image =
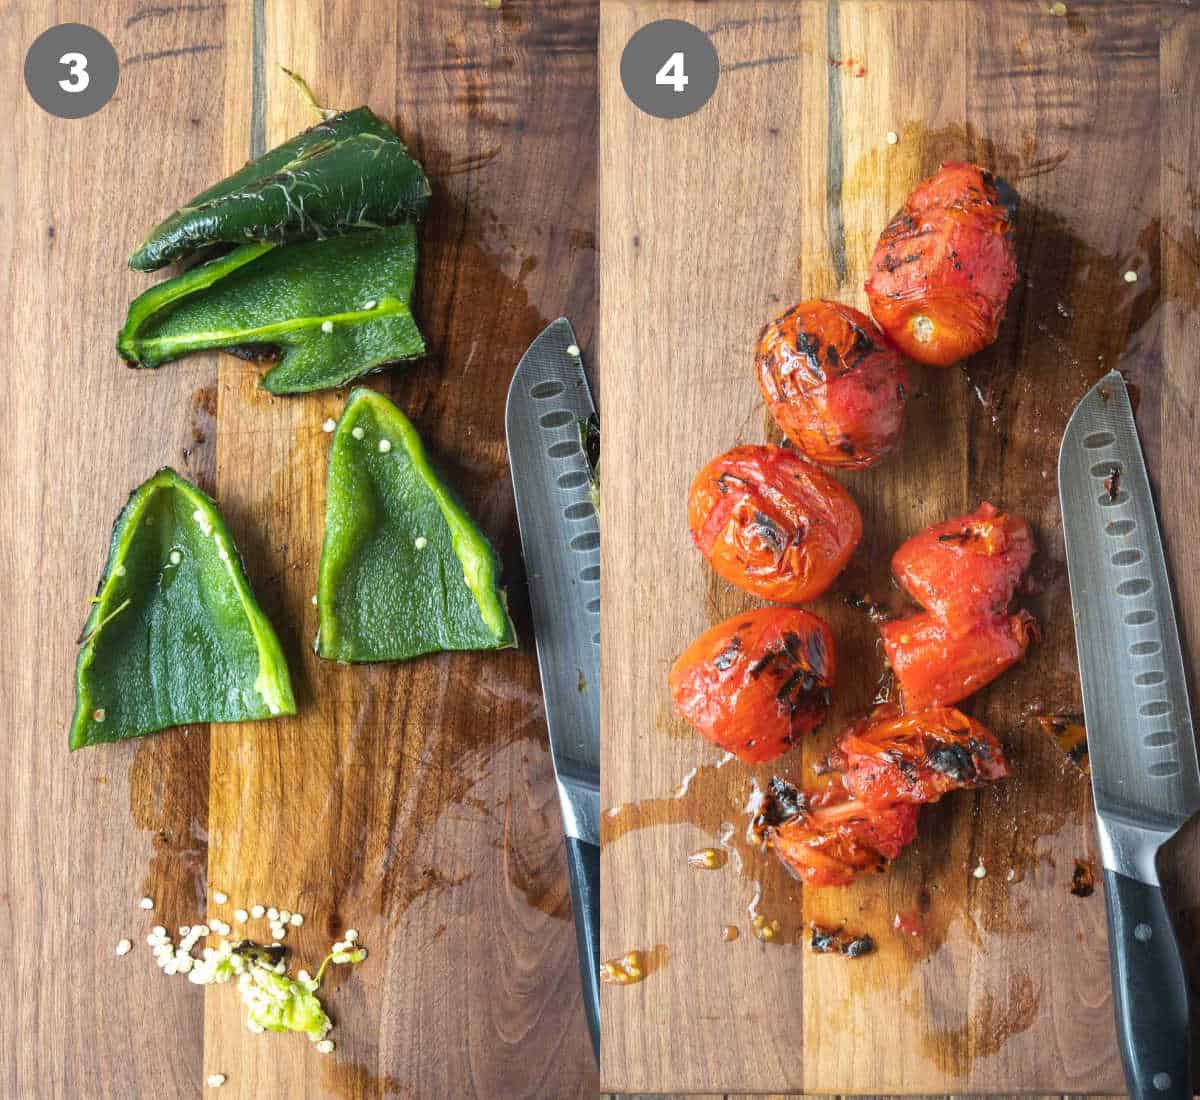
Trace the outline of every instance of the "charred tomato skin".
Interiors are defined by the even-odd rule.
[[[709,462],[694,478],[688,497],[688,519],[693,541],[719,576],[756,596],[779,603],[798,603],[815,598],[825,591],[845,566],[861,538],[862,520],[855,502],[839,483],[786,448],[748,444],[732,449]]]
[[[1034,540],[1028,523],[1019,516],[1000,511],[985,500],[975,512],[936,524],[905,542],[893,555],[891,566],[895,579],[923,608],[943,621],[953,631],[968,630],[981,620],[1004,612],[1034,554]]]
[[[894,705],[879,708],[867,718],[850,726],[839,737],[829,763],[841,771],[843,784],[852,797],[869,804],[934,802],[953,789],[972,789],[1007,777],[1008,769],[1002,746],[985,726],[952,707],[937,707],[902,716]]]
[[[793,742],[819,725],[828,712],[835,671],[833,638],[826,624],[815,615],[792,608],[765,608],[737,615],[707,630],[676,659],[669,674],[669,687],[677,710],[703,737],[748,763],[771,761],[785,752]]]
[[[879,873],[915,838],[919,805],[900,803],[884,806],[869,805],[854,800],[842,789],[834,787],[806,801],[804,809],[795,816],[765,828],[764,840],[787,870],[807,886],[816,887],[845,886],[864,875]]]
[[[1037,638],[1037,623],[1028,612],[1022,611],[1014,615],[1002,615],[981,621],[966,632],[951,631],[942,620],[926,612],[881,624],[880,630],[887,659],[895,675],[905,711],[910,713],[959,702],[995,679],[1022,658],[1027,648]]]
[[[932,177],[920,183],[882,233],[871,260],[866,289],[873,316],[890,340],[913,360],[946,367],[993,343],[1018,274],[1013,238],[1017,197],[1009,185],[976,165],[949,161]]]
[[[839,303],[815,299],[798,304],[764,327],[759,337],[755,365],[760,388],[771,415],[788,438],[812,461],[831,467],[860,468],[871,466],[897,447],[902,435],[908,388],[907,364],[864,313]]]

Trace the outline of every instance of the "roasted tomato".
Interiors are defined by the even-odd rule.
[[[829,763],[841,773],[845,789],[857,800],[871,804],[935,802],[948,791],[962,788],[971,789],[1004,778],[1009,773],[1001,745],[986,727],[951,707],[936,708],[900,716],[895,707],[884,707],[841,733]]]
[[[816,727],[827,714],[834,677],[833,639],[826,624],[814,615],[796,609],[766,608],[740,614],[704,632],[675,662],[669,674],[669,687],[678,711],[704,737],[750,764],[778,758],[796,739]]]
[[[760,336],[756,358],[756,370],[762,394],[775,421],[792,442],[813,461],[829,466],[859,468],[870,466],[896,447],[902,434],[907,393],[907,366],[867,316],[851,307],[823,300],[811,300],[799,304],[766,326]]]
[[[872,258],[866,289],[874,317],[888,337],[909,357],[923,363],[947,366],[993,343],[1018,271],[1012,238],[1018,201],[1010,186],[977,166],[963,163],[944,163],[936,175],[917,186],[883,232]]]
[[[1003,615],[984,620],[965,632],[952,632],[942,620],[927,612],[881,624],[880,629],[887,658],[894,672],[906,713],[957,703],[990,682],[1019,660],[1037,635],[1036,621],[1026,611],[1009,616]]]
[[[984,502],[974,513],[940,523],[906,541],[892,557],[892,574],[913,599],[953,631],[970,629],[983,618],[993,618],[1006,610],[1022,575],[1029,566],[1034,550],[1033,536],[1025,520]]]
[[[689,492],[688,519],[694,542],[720,576],[758,597],[784,603],[797,603],[814,598],[826,590],[845,565],[861,537],[861,516],[852,498],[836,481],[786,448],[750,445],[735,448],[713,460],[698,473]]]
[[[870,805],[853,800],[844,789],[833,787],[819,793],[803,792],[776,778],[764,815],[762,835],[765,842],[792,874],[811,887],[845,886],[861,875],[881,872],[915,836],[919,808],[917,804]]]

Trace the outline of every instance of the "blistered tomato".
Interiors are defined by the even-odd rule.
[[[669,674],[669,688],[679,713],[705,738],[748,763],[768,761],[780,756],[794,741],[817,726],[827,715],[834,678],[834,652],[831,632],[822,620],[808,612],[785,608],[767,608],[739,614],[702,634],[675,662]]]
[[[937,706],[948,706],[964,699],[993,680],[1022,658],[1029,645],[1037,636],[1036,622],[1028,612],[1022,611],[1014,615],[1003,615],[982,621],[965,632],[953,632],[939,619],[928,613],[911,616],[881,624],[880,630],[886,655],[896,677],[905,711],[914,712]]]
[[[862,468],[872,465],[897,446],[902,435],[908,382],[906,364],[866,315],[848,306],[822,300],[810,300],[799,304],[766,326],[760,335],[756,358],[757,379],[769,410],[783,432],[810,460],[833,467]]]
[[[844,886],[863,875],[881,872],[916,835],[919,805],[909,803],[871,805],[854,800],[842,789],[834,787],[818,794],[797,791],[798,812],[783,819],[769,822],[763,832],[764,840],[788,871],[810,887]]]
[[[1001,745],[985,726],[952,707],[940,707],[901,716],[895,707],[884,707],[842,732],[829,762],[842,773],[843,786],[856,800],[876,804],[899,802],[923,803],[936,801],[954,789],[970,789],[1004,778],[1009,773]]]
[[[939,523],[906,541],[892,557],[892,571],[895,578],[917,603],[943,621],[953,631],[968,629],[981,620],[1005,611],[1024,572],[1028,569],[1035,548],[1029,524],[1019,516],[997,510],[992,504],[985,502],[973,513]]]
[[[781,447],[750,445],[735,448],[708,463],[693,480],[688,499],[688,519],[694,543],[721,577],[761,598],[784,603],[800,603],[822,594],[844,567],[861,538],[861,516],[852,498],[836,481],[789,450]]]
[[[1010,187],[975,164],[945,163],[936,175],[917,186],[883,232],[872,258],[866,289],[874,317],[888,337],[909,357],[923,363],[947,366],[993,343],[1018,273],[1013,238],[1017,198]]]

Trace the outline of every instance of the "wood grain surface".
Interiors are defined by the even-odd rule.
[[[0,818],[0,951],[6,962],[0,1097],[199,1097],[207,1074],[226,1074],[222,1097],[594,1097],[598,1079],[583,1019],[558,816],[523,581],[503,434],[503,396],[519,355],[549,319],[569,314],[587,356],[595,329],[596,3],[507,0],[499,11],[474,1],[365,3],[267,0],[157,4],[106,1],[8,4],[0,12],[11,147],[3,162],[0,244],[12,345],[0,443],[5,505],[0,526],[3,601],[12,635],[0,658],[6,713],[0,756],[8,788]],[[341,410],[339,394],[275,399],[258,388],[256,368],[231,357],[201,354],[151,373],[124,370],[111,346],[128,301],[150,282],[124,265],[130,250],[170,208],[313,120],[278,67],[300,70],[325,104],[369,106],[396,123],[433,180],[414,309],[432,351],[426,360],[371,381],[401,404],[500,552],[522,648],[517,652],[436,656],[406,664],[344,669],[311,654],[328,440],[321,423]],[[257,594],[284,641],[301,709],[297,719],[181,731],[67,755],[76,637],[101,568],[110,525],[130,489],[167,462],[215,495],[235,534]],[[357,927],[370,956],[360,967],[338,968],[327,989],[338,1049],[323,1058],[300,1036],[252,1036],[233,988],[202,989],[158,973],[143,942],[149,926],[197,923],[214,889],[230,896],[210,917],[259,902],[300,911],[308,919],[286,942],[310,969],[347,927]],[[72,20],[90,24],[111,39],[123,64],[117,97],[96,116],[60,121],[37,109],[20,82],[25,49],[45,27]],[[112,953],[123,935],[136,944],[125,959]]]
[[[702,1094],[689,1093],[686,1100],[782,1100],[786,1097],[805,1095],[804,1093],[772,1094]],[[620,1097],[624,1100],[685,1100],[682,1094],[645,1093],[639,1094],[623,1093],[617,1094],[603,1094],[602,1100],[615,1100]],[[1083,1100],[1079,1095],[1050,1095],[1018,1094],[1022,1100]],[[855,1094],[861,1100],[899,1100],[894,1094],[890,1096]],[[911,1100],[960,1100],[961,1095],[930,1096],[913,1098]],[[1095,1100],[1120,1100],[1119,1096],[1095,1098]],[[848,1100],[843,1096],[835,1096],[832,1100]],[[993,1096],[991,1100],[1006,1100],[1000,1096]]]
[[[1035,715],[1078,712],[1080,704],[1055,481],[1057,449],[1068,411],[1102,372],[1118,366],[1139,389],[1139,416],[1193,665],[1200,645],[1200,571],[1196,570],[1195,353],[1200,326],[1196,92],[1200,15],[1183,3],[1069,3],[1063,18],[1037,2],[703,3],[603,0],[601,19],[601,287],[607,470],[604,486],[603,955],[648,951],[653,970],[641,985],[605,988],[603,1085],[615,1092],[926,1094],[1120,1094],[1101,894],[1080,900],[1069,893],[1075,860],[1096,858],[1088,784],[1039,729]],[[864,543],[838,587],[814,606],[834,628],[840,669],[834,716],[821,733],[773,767],[719,766],[720,756],[673,715],[664,681],[672,658],[706,627],[752,604],[714,575],[689,544],[684,495],[697,468],[735,443],[779,439],[764,411],[750,366],[761,325],[803,297],[828,296],[865,308],[862,285],[876,236],[912,186],[948,159],[972,159],[1008,177],[1023,198],[1017,247],[1022,275],[996,345],[956,370],[916,369],[904,450],[875,469],[843,477],[864,512]],[[844,890],[804,891],[743,840],[750,784],[777,771],[796,778],[825,752],[842,719],[870,704],[883,669],[872,624],[846,597],[896,598],[886,575],[892,549],[931,522],[973,509],[983,498],[1028,516],[1037,533],[1039,594],[1028,601],[1045,634],[1024,663],[968,704],[1009,746],[1013,778],[986,792],[958,794],[923,812],[919,839],[886,875]],[[664,123],[641,113],[623,96],[618,69],[622,47],[638,26],[665,16],[688,18],[709,32],[722,60],[713,100],[690,118]],[[1194,975],[1200,918],[1195,830],[1163,861]],[[861,961],[813,956],[799,942],[814,919],[872,933],[881,949]],[[722,871],[695,870],[686,857],[726,835],[731,853]],[[920,914],[925,933],[905,938],[891,931],[895,914]],[[770,945],[750,934],[754,912],[781,923]]]

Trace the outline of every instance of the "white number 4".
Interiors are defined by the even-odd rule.
[[[684,73],[684,52],[674,52],[657,73],[655,78],[656,84],[669,86],[677,93],[683,92],[687,86],[690,78]]]
[[[85,55],[77,52],[67,52],[59,60],[60,64],[68,66],[69,78],[57,81],[61,89],[70,93],[79,93],[86,89],[90,82],[90,76],[87,70],[88,59]]]

